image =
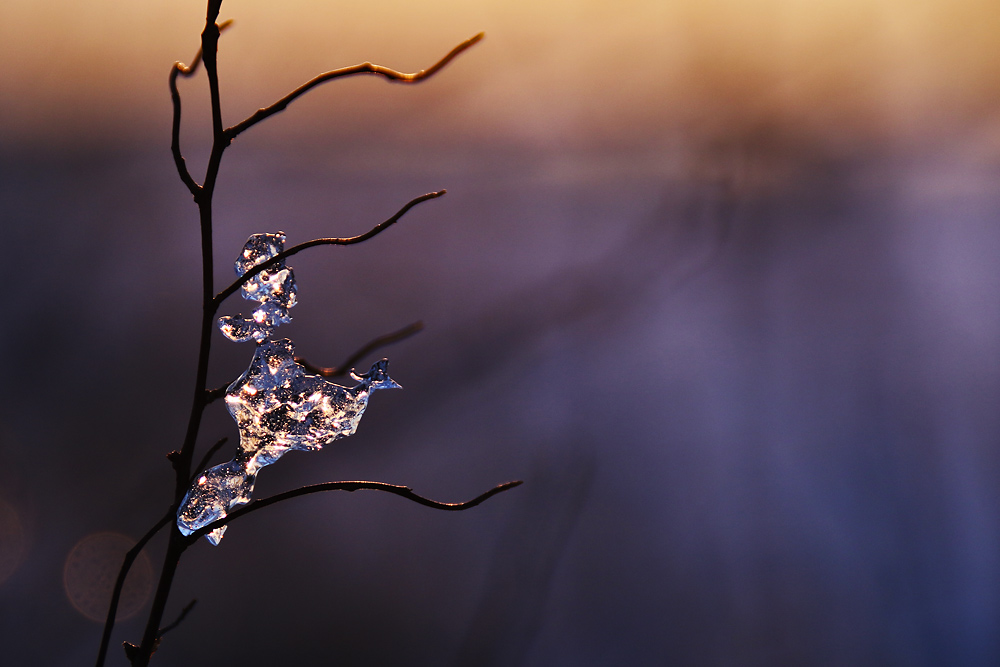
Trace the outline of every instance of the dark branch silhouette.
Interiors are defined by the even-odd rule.
[[[376,226],[367,232],[357,236],[344,238],[321,238],[302,243],[285,250],[266,260],[256,265],[214,297],[214,303],[216,308],[227,298],[233,294],[249,281],[273,265],[308,248],[324,245],[350,245],[363,242],[384,231],[395,223],[413,207],[425,201],[445,195],[447,190],[442,190],[425,194],[411,200],[406,204],[394,215]]]
[[[197,603],[197,599],[192,599],[182,610],[178,617],[175,621],[160,629],[160,637],[179,626],[187,616]]]
[[[214,444],[204,455],[196,467],[194,467],[194,472],[189,480],[189,484],[205,469],[212,456],[228,441],[228,437],[223,437]]]
[[[231,382],[214,389],[206,391],[206,405],[224,397],[231,383]]]
[[[417,321],[397,331],[382,335],[370,341],[351,355],[339,365],[334,367],[323,367],[314,365],[302,357],[295,357],[295,361],[299,363],[311,373],[329,378],[343,376],[347,374],[361,359],[377,350],[410,337],[423,330],[424,326],[423,321]],[[233,382],[231,382],[205,393],[207,402],[211,402],[223,397]],[[204,461],[197,469],[203,469],[208,461]],[[213,453],[221,443],[213,448]]]
[[[440,60],[429,68],[415,73],[404,73],[368,62],[327,72],[319,75],[289,93],[271,105],[260,109],[243,121],[229,128],[224,132],[230,141],[247,129],[271,116],[284,110],[291,102],[312,89],[331,80],[362,74],[380,75],[392,81],[403,83],[415,83],[431,77],[461,53],[484,38],[485,33],[479,33],[458,45]]]
[[[198,208],[202,267],[202,313],[198,357],[190,415],[181,448],[168,454],[175,476],[173,505],[125,556],[114,587],[96,664],[102,667],[105,661],[123,585],[131,566],[149,540],[163,528],[176,521],[176,512],[192,481],[225,442],[225,437],[212,446],[195,467],[192,463],[202,419],[206,406],[225,394],[226,388],[207,390],[207,377],[215,315],[222,301],[271,265],[310,247],[321,245],[349,245],[362,242],[384,231],[417,204],[444,195],[444,190],[428,193],[410,201],[392,217],[365,233],[355,237],[317,239],[295,246],[256,266],[220,293],[213,294],[213,196],[223,154],[234,138],[247,129],[286,108],[289,103],[322,83],[358,74],[374,74],[402,83],[415,83],[431,77],[458,55],[483,38],[481,33],[458,45],[430,68],[409,74],[368,63],[327,72],[309,81],[268,107],[260,109],[242,122],[227,129],[223,127],[217,61],[219,37],[232,21],[217,22],[223,0],[208,0],[205,26],[201,36],[201,47],[188,67],[177,61],[171,68],[169,82],[173,111],[171,134],[171,151],[180,179],[192,195]],[[522,484],[518,481],[500,485],[465,503],[443,503],[420,496],[407,487],[375,482],[332,482],[305,487],[253,502],[189,536],[183,536],[175,526],[170,530],[162,567],[140,645],[123,642],[127,658],[134,667],[145,667],[160,644],[162,636],[182,622],[194,606],[194,601],[188,604],[173,623],[160,627],[177,567],[183,553],[199,537],[244,515],[290,498],[323,491],[371,489],[391,493],[432,508],[446,510],[463,510],[476,506],[491,496]],[[177,84],[178,77],[191,77],[202,63],[205,69],[209,87],[213,139],[203,182],[199,185],[189,171],[180,146],[181,100]],[[317,367],[299,359],[310,371],[329,377],[344,374],[349,367],[376,349],[414,334],[422,328],[422,323],[418,322],[403,329],[377,338],[349,357],[341,366],[330,368]]]
[[[364,481],[339,481],[322,483],[298,488],[263,499],[256,500],[232,512],[227,516],[197,530],[188,537],[192,542],[205,535],[239,518],[277,503],[304,495],[336,490],[353,491],[367,489],[392,493],[422,505],[436,509],[450,511],[462,511],[476,506],[493,496],[522,484],[522,481],[513,481],[500,484],[472,499],[461,503],[446,503],[426,498],[415,493],[409,487],[378,482]]]
[[[295,357],[295,361],[299,363],[312,373],[327,378],[347,375],[361,359],[381,348],[391,344],[405,339],[423,330],[424,326],[423,321],[417,321],[400,330],[383,335],[374,339],[354,353],[338,366],[330,367],[321,367],[312,364],[302,357]]]
[[[180,179],[188,188],[192,195],[197,195],[201,187],[194,180],[187,168],[185,159],[182,154],[180,147],[181,108],[181,100],[177,86],[177,79],[179,75],[188,78],[193,76],[202,60],[202,48],[199,48],[189,67],[180,62],[175,62],[170,72],[169,81],[173,111],[171,150]],[[232,24],[232,20],[228,20],[218,25],[220,33]]]

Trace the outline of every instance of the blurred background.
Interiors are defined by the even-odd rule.
[[[154,665],[984,665],[1000,663],[999,477],[1000,473],[1000,225],[1000,6],[984,0],[592,0],[266,3],[226,0],[221,15],[236,21],[220,43],[224,118],[231,125],[320,72],[369,60],[408,72],[425,67],[479,30],[488,37],[429,82],[410,88],[367,77],[327,84],[239,138],[225,155],[216,197],[216,282],[232,281],[232,262],[250,233],[285,230],[289,242],[362,233],[421,193],[447,187],[448,196],[419,206],[388,232],[359,247],[314,249],[293,258],[300,295],[293,322],[277,331],[315,364],[334,365],[371,338],[423,319],[426,331],[381,353],[405,390],[376,393],[357,434],[318,453],[292,454],[260,474],[256,497],[331,479],[367,479],[403,484],[439,501],[463,501],[504,480],[526,484],[465,513],[442,513],[375,492],[321,494],[291,501],[234,523],[217,549],[204,541],[184,554],[166,620],[195,597],[200,602],[155,655]],[[11,665],[91,665],[99,642],[108,566],[161,515],[171,499],[173,475],[164,455],[182,443],[196,361],[200,267],[196,208],[176,175],[169,151],[169,67],[194,56],[205,17],[203,0],[5,2],[0,13],[0,216],[5,240],[4,375],[0,409],[0,662]],[[125,665],[121,640],[139,641],[163,536],[150,544],[129,587],[131,617],[117,625],[108,665]],[[183,149],[197,177],[208,155],[207,85],[201,76],[183,82]],[[247,367],[253,349],[215,336],[210,385],[223,385]],[[214,464],[233,456],[237,431],[221,403],[209,408],[198,452],[229,436]],[[221,314],[249,313],[248,303],[234,297]]]

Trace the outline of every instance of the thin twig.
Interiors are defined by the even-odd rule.
[[[228,384],[206,391],[205,400],[206,405],[207,405],[225,396],[225,395],[232,383],[233,382],[228,383]]]
[[[204,469],[211,458],[228,440],[228,437],[223,437],[212,446],[205,454],[199,463],[194,469],[194,473],[191,477],[189,484],[193,482]]]
[[[417,321],[400,330],[377,337],[351,355],[337,367],[325,367],[315,366],[302,357],[295,357],[295,361],[303,366],[310,372],[323,377],[336,377],[345,375],[362,359],[376,350],[414,335],[424,329],[423,321]]]
[[[168,632],[179,626],[180,624],[194,607],[197,603],[197,599],[192,599],[182,610],[177,619],[172,623],[160,629],[159,633],[161,637]]]
[[[189,485],[193,454],[205,406],[205,394],[215,310],[213,280],[212,199],[223,152],[227,144],[222,126],[217,61],[220,26],[216,23],[223,0],[208,0],[206,22],[201,41],[202,57],[209,85],[212,114],[213,140],[203,185],[191,191],[198,207],[202,262],[202,317],[197,367],[190,415],[179,457],[172,461],[175,471],[174,503],[179,504]],[[143,633],[141,644],[130,658],[133,667],[146,667],[160,643],[159,630],[179,561],[187,543],[178,530],[171,530],[163,559],[163,564]],[[176,121],[179,125],[179,112]]]
[[[182,63],[177,62],[173,65],[170,73],[169,82],[173,107],[173,114],[171,150],[177,171],[181,180],[191,193],[196,196],[201,187],[195,182],[188,169],[180,148],[181,104],[181,100],[176,82],[178,74],[189,76],[200,61],[201,51],[200,48],[195,63],[189,68],[185,68]]]
[[[256,265],[214,297],[213,302],[216,308],[227,298],[233,294],[249,281],[273,265],[308,248],[323,245],[351,245],[365,241],[375,236],[394,224],[413,207],[425,201],[445,195],[447,190],[442,190],[425,194],[415,198],[410,201],[391,217],[365,233],[354,237],[342,238],[326,238],[316,239],[293,246]]]
[[[129,570],[140,552],[149,541],[155,535],[174,518],[176,508],[171,507],[163,517],[144,535],[137,542],[126,554],[114,586],[96,664],[96,667],[103,667],[111,637],[121,593]]]
[[[415,83],[431,77],[461,53],[483,39],[485,33],[479,33],[458,45],[430,68],[413,73],[404,73],[368,62],[327,72],[319,75],[297,88],[271,105],[260,109],[243,121],[225,130],[230,141],[247,129],[273,115],[284,110],[290,103],[313,88],[334,79],[360,74],[371,74],[380,75],[392,81],[403,83]]]
[[[188,169],[180,148],[181,104],[181,100],[177,86],[177,77],[182,76],[189,78],[196,72],[202,60],[202,50],[200,46],[189,67],[178,61],[172,66],[169,78],[169,85],[173,108],[173,114],[171,150],[179,176],[192,195],[196,195],[201,187],[195,182]],[[220,33],[232,24],[231,19],[219,24]]]
[[[309,372],[325,377],[339,377],[347,374],[359,360],[376,350],[407,338],[423,330],[425,324],[421,321],[417,321],[397,331],[380,336],[370,341],[364,346],[352,354],[341,364],[332,368],[316,366],[304,358],[295,356],[295,361],[303,366]],[[206,392],[206,405],[225,396],[233,381]],[[203,462],[201,468],[205,467]]]
[[[268,117],[285,109],[289,103],[325,81],[357,74],[373,74],[404,83],[412,83],[432,76],[460,53],[480,40],[482,33],[459,45],[431,68],[412,74],[406,74],[368,63],[326,73],[306,83],[269,107],[259,110],[241,123],[227,129],[223,127],[217,64],[219,35],[232,21],[217,23],[222,0],[208,0],[206,22],[201,37],[201,47],[189,67],[177,62],[172,68],[169,79],[173,110],[171,149],[179,176],[194,198],[199,210],[202,263],[202,320],[194,396],[184,442],[180,450],[168,455],[175,470],[175,505],[126,555],[115,586],[97,662],[98,667],[104,663],[124,580],[131,566],[145,544],[161,529],[173,520],[177,505],[190,485],[191,464],[204,409],[218,395],[224,395],[224,390],[208,391],[206,382],[215,314],[222,301],[270,265],[314,245],[349,245],[367,240],[393,224],[412,207],[423,201],[443,195],[444,191],[426,194],[411,201],[394,216],[365,234],[345,239],[319,239],[296,246],[257,266],[224,291],[213,297],[212,201],[223,153],[237,135]],[[194,604],[189,604],[174,623],[160,627],[180,557],[197,537],[251,511],[300,495],[339,488],[351,491],[364,488],[387,491],[436,509],[460,510],[475,506],[491,496],[521,483],[513,482],[501,485],[466,503],[448,504],[422,498],[408,488],[373,482],[335,482],[300,489],[252,503],[188,538],[171,529],[158,582],[140,646],[126,644],[126,653],[133,667],[145,667],[160,644],[161,637],[184,619]],[[209,86],[213,140],[203,182],[199,185],[190,174],[180,147],[181,101],[177,85],[177,76],[191,77],[200,63],[204,63]],[[225,438],[210,449],[196,469],[204,468]]]
[[[519,480],[500,484],[471,500],[460,503],[445,503],[426,498],[415,493],[408,487],[379,482],[361,481],[349,481],[329,482],[306,486],[252,502],[234,511],[227,516],[212,523],[192,533],[188,539],[193,541],[241,517],[279,502],[304,495],[335,490],[345,490],[351,492],[362,489],[369,489],[391,493],[425,506],[440,510],[457,511],[465,510],[476,506],[493,496],[522,484],[523,482]]]

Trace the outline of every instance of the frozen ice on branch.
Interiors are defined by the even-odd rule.
[[[235,342],[244,342],[252,339],[258,343],[268,338],[277,326],[292,321],[287,310],[296,304],[296,286],[293,272],[282,260],[273,264],[246,282],[241,289],[244,299],[257,301],[261,303],[253,312],[251,318],[246,318],[242,315],[221,317],[218,321],[219,328],[226,337]],[[247,241],[240,256],[235,263],[235,270],[238,276],[242,276],[256,266],[274,257],[284,249],[285,235],[280,231],[274,234],[254,234]]]
[[[371,391],[399,387],[387,374],[388,361],[383,359],[372,366],[369,372],[360,376],[351,374],[359,383],[350,389],[333,383],[320,376],[308,374],[303,366],[295,361],[293,344],[289,339],[267,340],[274,328],[291,320],[287,310],[296,304],[296,287],[292,270],[280,260],[246,281],[242,287],[243,298],[260,302],[249,320],[241,315],[222,317],[217,322],[225,337],[236,342],[255,340],[258,344],[249,367],[227,390],[224,400],[240,431],[240,443],[235,457],[230,461],[207,470],[196,479],[186,494],[177,513],[177,528],[186,536],[226,516],[231,509],[250,501],[258,470],[275,462],[289,450],[314,451],[335,440],[353,434],[365,410]],[[280,232],[273,234],[254,234],[247,241],[235,265],[236,275],[243,276],[260,264],[273,258],[284,250],[285,235]],[[227,528],[223,526],[205,535],[212,544],[218,544]]]
[[[262,467],[272,464],[289,450],[314,451],[333,441],[353,434],[366,408],[370,394],[373,390],[400,387],[388,376],[386,359],[379,360],[365,375],[351,375],[359,383],[349,389],[318,376],[307,374],[305,368],[294,360],[294,348],[291,341],[284,339],[259,344],[249,367],[227,390],[225,401],[241,432],[238,453],[230,462],[213,467],[200,475],[188,491],[178,511],[177,526],[186,536],[225,516],[233,507],[249,502],[257,473]],[[217,545],[225,530],[225,525],[206,535],[212,544]]]

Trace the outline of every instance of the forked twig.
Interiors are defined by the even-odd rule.
[[[104,664],[125,579],[136,558],[152,537],[175,519],[177,508],[191,484],[193,456],[205,407],[215,399],[225,394],[226,388],[207,391],[208,364],[215,316],[222,301],[270,266],[307,248],[319,245],[351,245],[371,238],[395,223],[414,205],[446,194],[444,190],[423,195],[410,201],[393,216],[364,234],[355,237],[317,239],[295,246],[256,266],[223,291],[213,296],[212,200],[223,154],[234,138],[250,127],[285,109],[289,103],[322,83],[358,74],[371,74],[402,83],[414,83],[432,76],[458,55],[483,38],[481,33],[458,45],[430,68],[409,74],[368,63],[326,72],[307,82],[270,106],[259,110],[243,121],[227,129],[223,127],[217,61],[219,36],[232,22],[216,23],[223,0],[208,0],[205,27],[201,36],[201,47],[189,65],[175,63],[170,71],[169,82],[173,111],[171,134],[171,151],[179,176],[198,206],[202,261],[202,315],[197,369],[191,410],[182,447],[168,455],[175,471],[174,505],[125,555],[114,587],[97,660],[98,667]],[[452,511],[472,508],[492,496],[522,483],[518,481],[500,485],[465,503],[443,503],[420,496],[407,487],[374,482],[333,482],[305,487],[253,502],[236,510],[224,518],[186,537],[175,528],[170,530],[161,570],[140,646],[125,643],[126,654],[133,667],[146,667],[165,633],[176,627],[193,608],[193,601],[185,607],[175,622],[160,627],[181,554],[199,537],[244,515],[290,498],[323,491],[371,489],[391,493],[432,508]],[[211,105],[212,145],[202,184],[195,182],[180,149],[181,100],[176,79],[192,76],[203,62],[207,75]],[[420,322],[373,340],[338,367],[329,368],[317,367],[300,360],[311,371],[329,377],[342,374],[362,357],[380,347],[412,335],[423,327]],[[208,464],[212,456],[227,441],[223,438],[210,448],[193,471],[195,475]]]
[[[256,500],[232,512],[226,516],[193,532],[188,538],[191,542],[241,517],[274,504],[300,496],[334,490],[343,490],[351,492],[363,489],[369,489],[391,493],[431,508],[450,511],[462,511],[476,506],[493,496],[522,484],[523,482],[519,480],[500,484],[468,501],[459,503],[446,503],[430,499],[414,493],[410,487],[370,481],[350,481],[328,482],[302,487],[262,499]]]
[[[205,398],[205,403],[207,405],[225,396],[228,388],[233,383],[229,383],[211,390],[206,391]]]
[[[227,298],[233,294],[249,281],[273,265],[308,248],[323,245],[351,245],[365,241],[375,236],[394,224],[413,207],[425,201],[445,195],[447,190],[442,190],[425,194],[415,198],[410,201],[391,217],[365,233],[354,237],[342,238],[321,238],[302,243],[285,250],[256,265],[227,287],[216,295],[213,300],[216,309]]]
[[[259,109],[243,121],[225,130],[226,136],[230,141],[247,129],[271,116],[284,110],[290,103],[316,86],[335,79],[361,74],[371,74],[380,75],[392,81],[403,83],[415,83],[430,77],[440,70],[461,53],[484,38],[485,33],[479,33],[458,45],[430,68],[413,73],[405,73],[367,62],[326,72],[315,77],[286,95],[268,107]]]
[[[202,49],[200,46],[190,65],[186,66],[178,61],[173,64],[169,77],[169,82],[173,111],[171,150],[179,176],[192,195],[196,195],[201,187],[194,180],[187,168],[185,159],[180,150],[181,103],[177,82],[178,76],[191,77],[197,70],[202,60]],[[230,26],[234,22],[230,19],[219,24],[220,33]]]

